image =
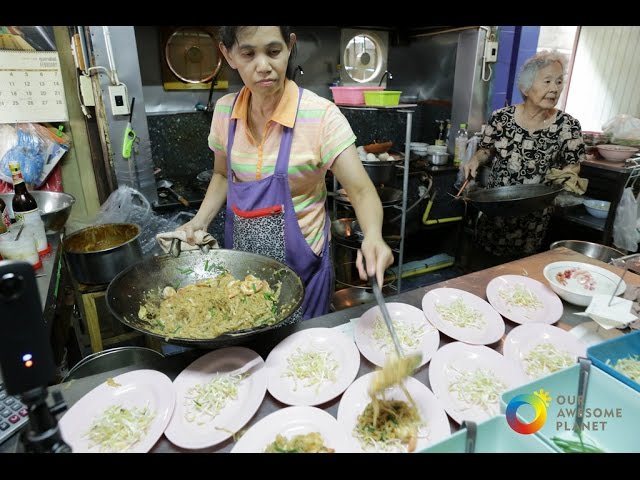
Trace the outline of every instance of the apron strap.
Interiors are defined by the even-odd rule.
[[[291,128],[287,127],[283,127],[283,134],[281,138],[281,142],[274,174],[287,175],[288,173],[288,167],[293,136],[293,131],[297,120],[297,116],[303,93],[303,89],[299,86],[299,91],[298,102],[296,110],[296,116],[294,120],[294,126]]]

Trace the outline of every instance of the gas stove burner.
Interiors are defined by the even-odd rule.
[[[191,208],[196,208],[200,206],[205,195],[208,185],[197,180],[193,175],[188,176],[172,177],[173,185],[172,189],[178,194],[187,199]],[[158,200],[153,205],[154,210],[171,210],[180,208],[182,209],[186,208],[172,195],[168,193],[166,189],[162,188],[158,188]]]
[[[196,179],[200,182],[208,184],[211,180],[213,173],[213,169],[209,169],[201,172],[196,176]]]

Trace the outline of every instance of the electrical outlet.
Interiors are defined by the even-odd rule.
[[[487,41],[485,45],[484,61],[488,63],[495,63],[497,60],[498,42]]]
[[[111,85],[108,87],[110,100],[111,101],[112,115],[129,115],[129,102],[127,89],[125,84],[121,84],[119,85]]]
[[[79,75],[80,87],[80,91],[83,105],[88,106],[95,106],[95,101],[91,77],[83,75]]]

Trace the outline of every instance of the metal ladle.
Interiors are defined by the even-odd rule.
[[[157,188],[161,189],[165,189],[180,201],[184,206],[188,207],[191,205],[187,199],[180,195],[171,188],[174,183],[168,180],[164,179],[162,180],[158,180],[156,183]]]

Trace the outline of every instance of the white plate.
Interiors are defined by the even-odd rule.
[[[472,344],[481,345],[491,344],[498,341],[503,336],[505,329],[505,324],[500,314],[487,302],[481,298],[466,291],[454,288],[436,288],[426,293],[422,300],[422,308],[428,320],[440,331],[451,338]],[[458,299],[462,300],[466,307],[479,311],[486,324],[481,328],[461,328],[442,318],[436,309],[438,305],[448,306]]]
[[[125,408],[140,407],[148,406],[156,414],[146,435],[136,444],[124,452],[131,453],[146,453],[153,447],[164,431],[169,422],[175,406],[175,393],[170,379],[163,373],[153,370],[135,370],[120,375],[113,378],[113,382],[105,382],[96,387],[85,395],[61,418],[59,425],[63,438],[71,447],[75,453],[95,453],[100,452],[98,446],[89,449],[87,433],[95,419],[101,415],[107,408],[113,405],[120,405]]]
[[[418,452],[426,447],[447,437],[451,434],[450,425],[443,407],[435,396],[424,384],[412,377],[408,377],[403,384],[418,406],[420,416],[426,423],[426,437],[419,437],[414,452]],[[338,421],[353,439],[358,452],[364,452],[359,441],[353,432],[358,420],[358,416],[362,414],[366,407],[371,401],[368,390],[375,371],[359,378],[346,390],[341,399],[338,409]],[[385,398],[407,401],[406,396],[398,386],[385,390]]]
[[[345,453],[354,452],[355,448],[350,438],[335,418],[328,413],[316,407],[304,406],[282,408],[263,418],[251,427],[238,441],[234,446],[230,453],[262,453],[268,445],[275,441],[276,435],[280,434],[290,439],[295,436],[315,432],[320,433],[326,447],[334,449],[336,453]]]
[[[461,342],[454,342],[441,347],[432,358],[429,368],[429,378],[433,391],[451,418],[458,423],[467,420],[479,422],[500,413],[500,396],[503,392],[517,387],[525,383],[527,379],[512,362],[508,361],[504,356],[493,350],[484,346],[469,345]],[[497,395],[493,407],[493,411],[488,412],[479,406],[475,405],[470,406],[458,400],[457,395],[449,392],[449,385],[455,378],[455,373],[452,369],[463,372],[473,372],[478,369],[489,370],[505,384],[505,389]]]
[[[561,318],[563,311],[562,301],[549,287],[538,281],[529,277],[517,275],[502,275],[491,280],[487,286],[486,291],[486,295],[489,302],[500,314],[516,323],[523,324],[538,322],[548,324],[552,324],[556,322]],[[525,308],[515,305],[510,305],[500,294],[503,292],[508,293],[518,286],[523,286],[541,302],[541,306],[534,308]]]
[[[422,359],[419,367],[426,364],[438,348],[440,340],[439,332],[429,323],[421,310],[408,304],[391,302],[386,304],[394,326],[403,324],[415,328],[422,329],[422,334],[416,346],[412,348],[400,340],[405,354],[420,353]],[[373,333],[377,318],[387,330],[379,307],[375,306],[366,311],[357,322],[354,332],[356,344],[364,357],[377,366],[383,366],[388,355],[395,352],[390,336],[386,336],[388,343],[374,339]]]
[[[596,345],[612,338],[615,338],[624,334],[622,331],[614,328],[607,330],[594,321],[588,321],[572,328],[569,332],[588,346],[586,347]]]
[[[573,356],[573,363],[568,366],[573,366],[579,356],[586,357],[586,345],[581,341],[567,331],[553,326],[540,323],[533,323],[531,324],[521,325],[513,329],[506,337],[503,347],[504,356],[517,364],[523,374],[533,380],[540,377],[526,373],[524,359],[530,351],[538,345],[544,343],[551,343],[558,351],[567,352]]]
[[[176,408],[165,434],[170,441],[180,447],[188,449],[199,449],[215,445],[231,437],[232,433],[240,430],[253,416],[260,406],[266,393],[267,377],[264,362],[255,351],[242,347],[229,347],[213,351],[197,359],[178,375],[174,381],[174,387],[176,394]],[[201,425],[186,420],[185,415],[186,410],[185,399],[188,389],[195,385],[206,383],[217,375],[235,370],[254,360],[258,363],[248,371],[249,375],[238,384],[238,397],[229,401],[216,417]]]
[[[351,383],[355,378],[358,372],[360,364],[360,354],[354,342],[344,334],[329,328],[310,328],[292,334],[279,343],[269,354],[266,360],[268,380],[267,389],[276,399],[288,405],[318,405],[326,402],[340,395]],[[318,385],[306,386],[304,380],[295,380],[291,377],[286,376],[289,357],[297,352],[298,348],[303,352],[328,352],[337,363],[337,369],[335,373],[335,381],[325,380]]]

